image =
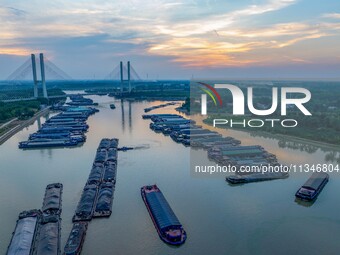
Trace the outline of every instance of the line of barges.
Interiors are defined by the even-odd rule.
[[[76,107],[64,106],[60,106],[56,108],[62,112],[48,119],[36,133],[30,135],[28,141],[23,141],[19,143],[19,148],[24,149],[38,149],[42,148],[65,147],[70,147],[77,146],[83,144],[86,140],[85,132],[87,132],[89,125],[85,123],[89,116],[99,111],[94,108],[80,106]]]
[[[42,209],[40,210],[35,210],[25,211],[19,214],[18,220],[9,245],[7,251],[6,255],[60,255],[61,251],[60,246],[61,224],[62,196],[63,185],[59,183],[54,183],[46,186]]]
[[[92,167],[73,218],[73,227],[65,246],[64,251],[64,255],[71,255],[80,254],[83,244],[88,226],[88,222],[92,220],[92,218],[105,217],[109,217],[112,212],[113,197],[116,183],[117,163],[117,158],[118,156],[117,151],[119,140],[114,138],[113,139],[103,138],[98,147]]]
[[[288,174],[287,171],[281,172],[269,172],[265,174],[259,175],[258,172],[250,172],[242,173],[240,170],[241,166],[257,166],[261,169],[263,165],[272,167],[280,165],[277,160],[275,155],[268,153],[265,149],[258,145],[250,146],[242,146],[240,141],[231,137],[222,137],[222,135],[214,131],[209,130],[196,125],[195,121],[188,119],[176,114],[153,114],[149,115],[142,115],[143,119],[151,119],[150,128],[156,132],[161,132],[165,135],[169,135],[174,141],[193,148],[197,149],[201,148],[207,150],[209,159],[223,166],[234,166],[237,170],[236,175],[228,176],[225,180],[232,184],[239,183],[245,183],[287,178]]]
[[[165,103],[160,105],[149,107],[144,109],[144,112],[149,112],[153,110],[166,107],[166,106],[175,105],[178,103],[174,102],[168,102],[170,103]]]

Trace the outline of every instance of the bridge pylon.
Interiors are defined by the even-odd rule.
[[[124,83],[127,82],[128,84],[128,91],[130,94],[131,90],[131,78],[130,65],[130,61],[127,62],[127,77],[128,75],[127,79],[124,79],[124,74],[123,76],[124,70],[123,62],[121,60],[120,62],[120,74],[121,88],[120,86],[121,95],[124,91],[123,92],[124,87]]]
[[[32,69],[34,86],[34,96],[36,99],[39,95],[38,94],[38,85],[41,84],[42,84],[43,93],[43,97],[46,98],[48,98],[47,90],[46,86],[45,73],[45,68],[43,52],[39,54],[40,62],[40,68],[41,80],[38,80],[37,77],[37,72],[36,63],[35,54],[31,54]]]

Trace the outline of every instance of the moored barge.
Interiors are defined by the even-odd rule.
[[[310,201],[314,201],[321,192],[324,187],[328,181],[329,180],[329,176],[328,174],[323,172],[318,173],[314,172],[311,176],[297,192],[296,192],[295,196],[298,198],[302,200]]]
[[[77,222],[73,224],[73,227],[66,243],[64,250],[64,255],[80,255],[85,238],[88,225],[88,223],[86,222]]]
[[[61,220],[59,216],[60,215],[43,215],[41,223],[39,230],[39,232],[35,241],[36,245],[34,249],[33,255],[59,255],[61,251],[60,250],[60,238]]]
[[[31,210],[29,211],[25,211],[19,214],[19,217],[14,231],[6,254],[9,255],[30,255],[33,249],[35,237],[41,216],[41,212],[38,210]]]
[[[97,186],[95,185],[89,185],[85,186],[80,200],[77,209],[73,218],[73,222],[80,221],[89,221],[92,219],[93,213],[94,208],[97,195]]]
[[[62,197],[63,185],[60,183],[53,183],[48,185],[47,185],[43,202],[42,210],[44,213],[61,215],[62,205]]]
[[[172,245],[180,245],[184,243],[186,239],[186,233],[181,224],[162,193],[156,185],[150,185],[148,186],[143,186],[141,189],[141,195],[156,229],[161,239],[166,243]]]
[[[289,175],[288,173],[284,172],[268,172],[266,173],[255,173],[244,175],[234,175],[227,177],[226,176],[226,181],[231,184],[238,184],[254,182],[268,181],[270,180],[283,179],[288,177]]]
[[[114,190],[114,184],[110,182],[106,183],[102,183],[99,188],[97,201],[93,217],[108,217],[111,215],[112,211],[113,194]]]

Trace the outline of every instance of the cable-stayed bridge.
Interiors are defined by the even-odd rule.
[[[129,93],[131,92],[133,88],[132,83],[136,81],[141,81],[141,78],[130,63],[130,61],[129,60],[125,66],[122,61],[104,78],[107,80],[113,80],[120,81],[121,86],[120,87],[120,92],[123,93],[127,92]]]
[[[44,98],[48,98],[46,83],[46,76],[51,80],[71,80],[73,79],[51,61],[47,59],[45,59],[43,53],[40,53],[38,58],[36,58],[35,54],[31,54],[30,58],[28,59],[20,66],[13,72],[9,75],[5,82],[5,86],[6,90],[1,89],[0,96],[0,100],[5,101],[32,100],[39,97],[39,91]],[[28,81],[33,78],[33,90],[30,89],[30,84]],[[23,86],[28,84],[29,86]]]
[[[6,92],[0,85],[0,101],[11,102],[11,101],[32,100],[42,96],[46,98],[65,97],[69,95],[57,96],[49,96],[47,91],[46,82],[46,78],[50,81],[68,81],[73,79],[50,60],[46,59],[41,52],[37,58],[36,58],[35,54],[31,54],[31,57],[27,60],[13,72],[9,75],[5,82],[7,90]],[[133,83],[137,81],[141,81],[141,78],[132,66],[129,60],[125,65],[121,61],[105,78],[105,80],[120,81],[120,93],[130,93],[133,89],[134,85]],[[31,82],[28,82],[33,79],[33,89],[31,89]]]
[[[51,80],[72,80],[72,78],[51,61],[45,58],[41,52],[38,59],[36,59],[35,54],[31,54],[31,57],[29,58],[20,66],[7,77],[6,81],[13,84],[21,84],[21,82],[36,78],[36,76],[40,76],[44,78],[43,76],[47,77]],[[38,65],[41,68],[37,68]]]

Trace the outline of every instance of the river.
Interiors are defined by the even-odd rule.
[[[143,109],[151,105],[156,105],[163,102],[124,102],[105,96],[91,96],[99,105],[100,112],[87,119],[90,126],[84,146],[68,149],[18,150],[18,142],[27,139],[28,135],[36,131],[39,124],[44,122],[46,117],[41,118],[33,124],[15,135],[0,147],[0,220],[0,254],[4,254],[9,243],[19,212],[29,209],[41,208],[45,188],[48,183],[59,182],[64,184],[61,243],[63,249],[72,226],[72,218],[91,168],[97,146],[103,137],[118,138],[120,146],[135,146],[142,145],[143,149],[119,152],[116,189],[114,194],[113,213],[109,219],[95,219],[90,222],[82,254],[87,255],[103,255],[107,254],[128,255],[144,254],[149,255],[202,255],[211,254],[215,255],[294,254],[308,255],[319,254],[338,254],[340,250],[340,195],[340,179],[333,173],[329,182],[315,203],[310,206],[302,205],[295,202],[294,194],[309,175],[297,176],[293,175],[287,179],[236,186],[229,186],[223,178],[196,178],[190,174],[190,148],[174,142],[168,137],[155,133],[149,129],[150,120],[142,120]],[[186,243],[179,247],[171,247],[160,240],[150,218],[140,195],[140,186],[154,183],[158,185],[186,230],[188,235]],[[219,130],[223,133],[241,140],[243,144],[259,144],[272,153],[276,154],[279,160],[284,163],[334,163],[340,152],[332,150],[270,137],[253,136],[245,132],[237,131]],[[175,112],[173,107],[167,107],[150,113],[164,113]],[[206,151],[200,150],[201,157],[206,159]],[[111,110],[109,105],[114,102],[116,106],[116,110]]]

